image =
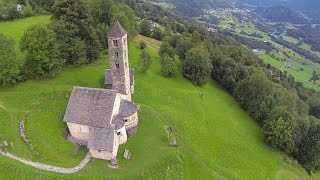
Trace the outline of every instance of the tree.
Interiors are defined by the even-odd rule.
[[[110,25],[112,21],[112,19],[115,9],[117,9],[116,5],[113,0],[92,0],[87,2],[89,7],[90,14],[92,15],[93,21],[96,27],[99,24],[104,23],[102,24]]]
[[[167,54],[163,54],[163,56],[162,56],[160,61],[161,69],[161,74],[165,77],[174,77],[176,74],[176,68],[175,63],[173,58],[172,58]]]
[[[312,98],[310,98],[309,103],[310,108],[309,110],[309,114],[314,116],[318,118],[320,118],[320,100],[316,97]]]
[[[191,49],[186,53],[186,57],[185,61],[182,62],[183,73],[186,78],[192,81],[195,85],[200,86],[206,84],[209,78],[211,71],[213,67],[209,59],[209,54],[205,47],[204,47],[200,45],[195,47]]]
[[[150,22],[147,20],[145,19],[141,21],[140,26],[140,34],[144,36],[151,37],[151,33],[152,33],[151,29],[152,29]]]
[[[114,12],[112,18],[111,22],[112,24],[117,21],[119,21],[126,31],[127,31],[129,40],[138,34],[138,30],[139,28],[137,24],[137,19],[132,9],[128,6],[124,4],[118,4],[117,7],[117,11]]]
[[[143,50],[140,56],[138,63],[138,70],[143,73],[144,73],[149,70],[149,67],[150,69],[152,63],[151,58],[149,54],[146,50]]]
[[[0,80],[0,84],[3,86],[11,85],[16,83],[19,79],[19,74],[20,72],[17,60],[16,59],[16,52],[14,48],[14,41],[1,33],[0,34]]]
[[[174,51],[174,47],[169,44],[169,42],[165,41],[163,41],[160,47],[159,54],[161,56],[163,56],[165,54],[169,55],[171,58],[174,58],[175,53]]]
[[[155,27],[154,29],[153,27],[152,36],[153,38],[158,40],[162,40],[164,36],[164,34],[161,30],[160,28]]]
[[[101,50],[104,50],[108,48],[108,39],[107,35],[109,31],[109,26],[107,24],[103,23],[100,23],[96,25],[95,31],[99,40]]]
[[[272,146],[276,148],[279,148],[283,150],[289,154],[293,152],[295,149],[295,143],[293,137],[293,133],[295,125],[294,122],[291,117],[289,113],[288,115],[287,107],[283,106],[277,106],[271,111],[270,116],[265,122],[264,126],[263,126],[265,141]]]
[[[310,172],[314,172],[320,169],[320,160],[319,162],[320,154],[320,124],[316,121],[310,128],[308,134],[303,140],[299,147],[298,159],[301,164]]]
[[[83,1],[75,0],[56,0],[52,9],[53,13],[51,22],[49,27],[55,32],[57,41],[59,45],[59,49],[61,53],[61,58],[67,62],[71,64],[81,64],[85,63],[90,62],[97,58],[99,54],[99,48],[100,50],[98,39],[91,24],[92,24],[90,15],[86,6]]]
[[[314,85],[316,81],[319,80],[319,77],[316,71],[313,71],[312,75],[313,76],[309,79],[314,82],[313,83]]]
[[[21,50],[26,52],[26,60],[24,66],[24,71],[29,78],[38,79],[47,76],[53,76],[60,70],[64,63],[63,59],[59,59],[59,53],[55,37],[53,31],[49,30],[46,26],[42,25],[35,25],[28,29],[25,33],[21,40],[20,44]]]
[[[176,45],[176,49],[177,55],[181,58],[179,59],[183,61],[185,58],[185,53],[193,47],[193,44],[190,38],[182,37],[178,39]]]

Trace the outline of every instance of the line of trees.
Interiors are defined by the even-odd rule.
[[[14,41],[6,37],[2,33],[0,36],[0,47],[1,51],[0,60],[0,84],[4,86],[11,85],[27,79],[37,79],[55,76],[66,64],[79,65],[90,63],[96,60],[99,56],[100,50],[107,49],[107,34],[110,25],[119,20],[128,32],[129,40],[137,34],[137,21],[133,11],[129,6],[120,3],[116,3],[111,0],[97,0],[89,1],[86,5],[84,1],[74,0],[55,0],[52,10],[52,17],[49,25],[36,25],[29,28],[20,40],[20,50],[26,55],[23,63],[18,62],[15,48]]]
[[[273,41],[282,45],[290,49],[291,49],[301,55],[308,59],[317,63],[320,63],[320,58],[315,54],[307,50],[303,49],[292,43],[285,40],[281,37],[279,38],[275,38],[277,37],[272,36],[272,41]]]
[[[185,32],[167,34],[160,49],[159,53],[162,57],[165,55],[172,57],[178,56],[182,65],[182,72],[186,78],[191,80],[196,85],[201,86],[207,83],[209,77],[219,82],[226,90],[230,92],[243,108],[258,122],[262,129],[265,142],[274,148],[281,149],[289,155],[296,158],[307,171],[314,172],[320,170],[320,163],[317,158],[320,157],[320,119],[320,94],[302,87],[302,83],[296,82],[294,78],[276,69],[270,65],[266,65],[258,57],[229,39],[214,33],[210,33],[199,27],[187,27]]]
[[[49,11],[50,13],[50,9],[53,4],[54,0],[16,0],[15,3],[6,2],[0,1],[0,20],[9,20],[21,18],[28,17],[41,14],[48,14]]]

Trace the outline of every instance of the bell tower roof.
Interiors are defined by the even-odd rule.
[[[107,36],[110,37],[122,37],[126,35],[127,33],[118,21],[116,21],[109,32]]]

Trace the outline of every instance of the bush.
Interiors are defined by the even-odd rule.
[[[147,46],[145,42],[143,41],[142,41],[138,44],[140,45],[140,49],[144,50]]]

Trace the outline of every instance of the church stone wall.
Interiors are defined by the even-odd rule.
[[[123,127],[115,132],[117,132],[117,134],[119,142],[119,144],[125,144],[127,141],[127,135],[125,126]]]
[[[89,137],[89,126],[82,125],[73,123],[67,122],[68,127],[71,134],[74,138],[82,140],[88,141]]]
[[[111,72],[113,89],[117,89],[119,93],[126,94],[131,94],[130,83],[130,77],[129,70],[128,57],[127,36],[126,34],[125,36],[121,37],[110,37],[108,38],[108,42],[110,61]],[[115,45],[114,41],[116,41],[118,45]]]
[[[136,113],[131,116],[124,119],[127,121],[125,122],[126,132],[127,130],[127,135],[130,137],[136,134],[137,130],[138,122],[138,114]]]

